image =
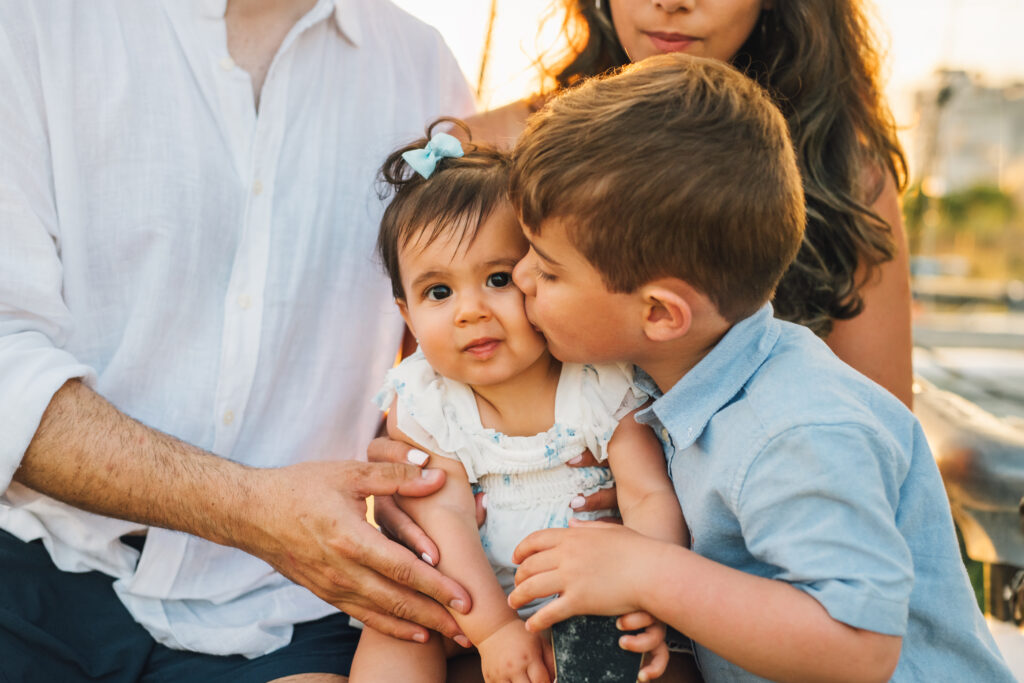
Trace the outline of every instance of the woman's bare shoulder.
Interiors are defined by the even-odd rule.
[[[502,149],[510,149],[525,127],[527,119],[534,109],[535,103],[535,98],[526,98],[474,115],[466,120],[472,134],[473,141],[487,143]]]

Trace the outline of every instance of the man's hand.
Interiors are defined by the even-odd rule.
[[[414,556],[411,552],[384,537],[366,521],[366,496],[389,496],[396,493],[406,496],[427,496],[443,485],[444,472],[406,465],[347,462],[307,462],[278,469],[252,470],[251,517],[240,536],[238,546],[265,561],[289,578],[374,629],[399,638],[424,642],[429,638],[425,627],[468,644],[451,615],[440,605],[446,605],[465,614],[471,607],[469,595],[463,588]]]
[[[401,509],[390,495],[386,496],[379,495],[374,497],[374,519],[383,532],[390,538],[402,544],[432,566],[436,566],[440,560],[439,549],[420,527]],[[383,463],[406,464],[421,468],[429,461],[429,454],[414,448],[403,442],[384,437],[372,440],[367,450],[368,460],[373,463]]]

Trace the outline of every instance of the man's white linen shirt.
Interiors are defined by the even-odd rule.
[[[0,382],[0,527],[25,540],[41,539],[58,567],[69,572],[99,570],[117,578],[115,589],[133,616],[160,641],[175,648],[257,657],[289,642],[293,623],[319,618],[336,610],[247,554],[180,533],[151,527],[142,555],[118,540],[139,525],[81,512],[10,481],[54,393],[70,378],[82,378],[122,411],[144,423],[229,459],[257,467],[360,457],[379,423],[371,393],[394,361],[402,325],[373,249],[382,205],[374,192],[375,171],[393,148],[423,135],[425,124],[439,115],[466,115],[473,109],[471,95],[451,53],[437,32],[383,0],[321,0],[288,34],[270,66],[256,111],[250,78],[227,53],[224,0],[35,0],[0,5]]]

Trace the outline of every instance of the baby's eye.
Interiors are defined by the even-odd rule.
[[[498,272],[497,273],[493,273],[488,276],[487,281],[488,286],[496,288],[502,288],[512,284],[512,277],[510,272]]]
[[[451,288],[446,285],[435,285],[428,288],[425,293],[425,298],[434,301],[439,301],[448,298],[452,293]]]

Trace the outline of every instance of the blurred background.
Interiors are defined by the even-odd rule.
[[[946,485],[971,580],[995,638],[1016,675],[1024,682],[1024,330],[1024,40],[1024,0],[874,0],[868,4],[885,57],[884,83],[911,169],[902,204],[910,249],[914,310],[915,413],[922,422]],[[476,88],[480,110],[492,108],[540,91],[537,60],[560,54],[558,14],[552,15],[551,0],[395,0],[398,4],[438,28],[454,51],[469,82]],[[555,17],[538,30],[542,17]]]

